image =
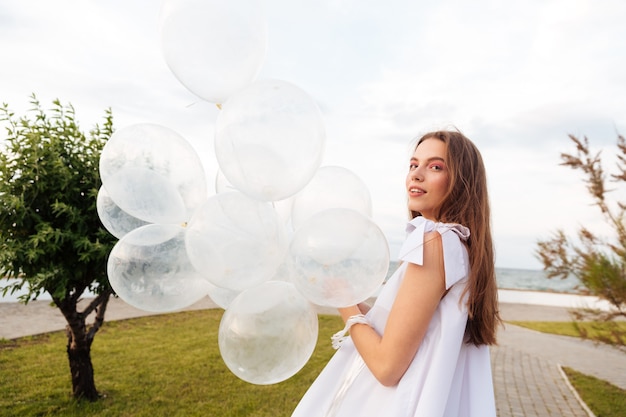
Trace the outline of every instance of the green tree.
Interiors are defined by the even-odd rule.
[[[614,308],[609,312],[591,311],[581,311],[577,317],[581,318],[592,314],[597,319],[609,321],[619,317],[626,317],[626,201],[609,198],[611,190],[607,189],[607,177],[603,169],[600,151],[592,155],[587,138],[582,139],[569,135],[576,148],[574,153],[561,153],[562,165],[583,172],[586,188],[592,197],[594,205],[598,208],[612,233],[608,236],[601,236],[584,227],[578,229],[576,241],[565,234],[563,230],[557,230],[550,239],[538,242],[537,254],[550,278],[557,277],[565,278],[570,275],[576,276],[591,293],[609,302]],[[619,134],[617,142],[617,172],[610,175],[609,180],[616,183],[616,190],[626,182],[626,139]],[[623,335],[615,334],[615,341],[623,343]]]
[[[94,382],[91,358],[91,346],[96,333],[103,323],[108,300],[112,292],[106,273],[106,259],[116,239],[101,226],[96,207],[96,198],[100,186],[99,161],[101,150],[113,131],[112,113],[107,109],[102,127],[96,126],[86,135],[80,131],[73,107],[55,100],[47,115],[34,94],[30,102],[33,106],[26,116],[17,118],[4,103],[0,109],[0,121],[6,124],[6,136],[3,140],[0,155],[0,272],[8,281],[0,289],[4,295],[25,289],[25,293],[18,298],[24,303],[35,300],[44,292],[48,293],[67,321],[67,349],[74,397],[95,401],[99,397]],[[87,290],[97,295],[80,311],[79,301]],[[91,324],[89,317],[92,312],[94,317]]]

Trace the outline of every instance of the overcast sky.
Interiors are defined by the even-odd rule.
[[[296,84],[315,99],[323,113],[328,136],[323,165],[340,165],[357,173],[369,187],[373,201],[374,220],[385,232],[394,258],[403,236],[406,218],[404,184],[409,144],[414,137],[436,128],[455,126],[477,143],[487,164],[498,267],[541,269],[534,253],[538,239],[547,238],[557,227],[572,232],[581,224],[602,230],[602,223],[577,173],[559,165],[561,152],[572,150],[567,134],[587,136],[596,150],[602,149],[608,172],[613,168],[617,133],[626,133],[626,3],[618,0],[589,1],[563,0],[492,1],[354,0],[266,0],[269,34],[268,53],[259,78],[275,78]],[[73,104],[84,131],[101,120],[105,109],[112,108],[116,128],[143,122],[157,123],[178,131],[195,147],[204,162],[208,179],[212,182],[218,167],[213,152],[213,128],[219,109],[188,91],[169,70],[161,51],[158,24],[160,3],[154,0],[0,0],[0,100],[19,113],[28,108],[29,95],[34,92],[46,106],[55,98]]]

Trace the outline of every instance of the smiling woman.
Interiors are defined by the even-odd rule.
[[[447,147],[444,142],[435,138],[430,138],[423,141],[417,146],[413,155],[410,161],[409,173],[407,175],[406,182],[408,197],[408,207],[411,212],[429,219],[436,219],[440,208],[448,191],[449,177],[445,161],[447,157]]]
[[[406,179],[406,189],[411,219],[407,226],[407,238],[400,251],[401,266],[386,282],[372,307],[362,304],[338,308],[345,323],[344,329],[333,336],[333,345],[338,351],[307,392],[294,412],[293,417],[317,416],[334,417],[358,415],[362,417],[388,415],[407,417],[422,416],[438,417],[463,415],[469,417],[496,416],[488,345],[495,344],[495,330],[500,321],[497,306],[497,293],[485,169],[479,152],[472,142],[457,131],[439,131],[426,134],[416,142]]]

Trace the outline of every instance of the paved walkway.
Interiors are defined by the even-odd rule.
[[[594,376],[626,390],[626,353],[615,348],[569,337],[549,335],[507,324],[499,333],[499,345],[492,348],[492,365],[498,417],[544,417],[548,416],[581,417],[593,416],[570,386],[562,371],[561,366],[569,367],[585,374]],[[0,338],[8,339],[63,329],[66,323],[58,310],[50,307],[47,301],[34,301],[25,306],[15,303],[0,303]],[[551,321],[570,321],[566,308],[512,303],[501,303],[501,312],[504,320]],[[143,316],[151,314],[134,308],[118,299],[112,299],[107,310],[107,320],[116,320]],[[203,309],[216,307],[208,298],[188,309]],[[319,310],[323,313],[332,313],[332,311]]]
[[[613,347],[571,337],[546,334],[512,325],[508,323],[498,334],[499,345],[492,348],[492,365],[498,417],[537,416],[589,417],[594,415],[580,399],[569,383],[562,370],[562,366],[571,368],[577,371],[606,381],[622,389],[626,389],[626,352]],[[502,303],[500,307],[504,321],[571,321],[567,309],[557,307]]]

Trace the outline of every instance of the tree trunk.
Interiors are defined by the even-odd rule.
[[[67,351],[71,375],[73,398],[94,401],[98,400],[99,394],[95,386],[93,365],[91,359],[91,346],[96,333],[103,323],[106,309],[111,292],[110,290],[106,290],[95,298],[84,311],[79,312],[77,308],[78,296],[68,297],[62,300],[53,299],[67,320],[66,334],[68,339],[67,346]],[[96,312],[94,323],[88,328],[86,322],[87,318],[92,311]]]
[[[72,381],[73,397],[77,399],[85,399],[91,401],[95,401],[99,398],[99,394],[95,386],[93,367],[90,354],[91,343],[84,340],[81,342],[77,340],[72,342],[72,336],[68,334],[68,343],[67,350]]]

